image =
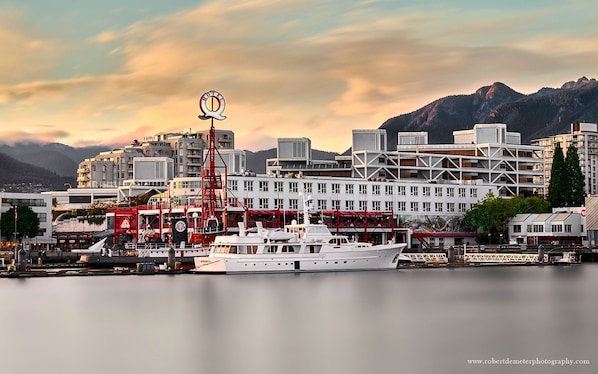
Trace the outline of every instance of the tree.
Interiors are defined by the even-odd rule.
[[[566,206],[581,206],[585,204],[585,179],[582,173],[578,154],[575,145],[571,144],[568,148],[565,162],[567,170],[566,174],[568,182],[569,192],[567,196]]]
[[[550,179],[550,183],[548,189],[548,199],[552,207],[561,207],[566,206],[568,199],[567,195],[569,190],[568,183],[569,185],[568,179],[566,162],[559,142],[555,146]]]
[[[17,213],[15,216],[15,207],[13,207],[2,215],[0,219],[0,227],[2,234],[6,239],[10,239],[14,238],[15,232],[15,223],[16,221],[17,240],[20,240],[24,237],[33,237],[38,235],[39,227],[39,219],[36,213],[31,210],[28,206],[17,206]]]

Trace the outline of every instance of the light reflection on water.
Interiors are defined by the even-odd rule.
[[[402,269],[398,271],[306,274],[218,276],[198,275],[153,276],[77,277],[37,279],[0,279],[0,319],[2,323],[0,342],[1,372],[7,374],[30,373],[167,373],[175,370],[179,373],[434,373],[441,371],[452,373],[533,373],[577,373],[596,372],[596,366],[551,367],[511,366],[478,366],[466,364],[468,359],[591,359],[598,342],[598,324],[595,314],[598,309],[598,265],[586,264],[572,267],[491,267],[460,269]]]

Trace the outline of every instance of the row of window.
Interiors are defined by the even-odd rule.
[[[445,212],[456,212],[465,213],[473,204],[448,202],[436,202],[432,204],[431,202],[403,201],[398,201],[394,207],[392,201],[385,201],[383,205],[381,201],[372,201],[369,206],[367,200],[354,201],[350,200],[344,201],[344,207],[340,200],[315,200],[315,207],[320,211],[325,210],[366,211],[388,211],[411,212],[434,212],[438,213]],[[299,210],[299,199],[288,199],[285,207],[285,199],[277,198],[272,199],[268,198],[261,198],[257,199],[251,198],[245,198],[244,203],[247,209],[278,209]]]
[[[564,225],[560,224],[553,224],[550,231],[554,233],[559,232],[572,233],[572,224],[566,224]],[[540,224],[535,224],[531,225],[527,225],[527,232],[531,232],[538,233],[544,232],[544,225]],[[521,225],[513,225],[513,233],[521,233],[522,227]],[[581,230],[583,232],[583,226]]]
[[[307,182],[257,181],[257,187],[260,192],[285,192],[285,184],[287,184],[286,191],[293,193],[303,192],[308,193],[312,193],[315,187],[317,192],[321,194],[339,194],[343,190],[345,194],[354,194],[356,189],[354,184],[346,184],[343,189],[340,183],[317,183]],[[464,198],[468,196],[474,199],[478,197],[476,188],[468,188],[416,186],[409,186],[410,196],[419,196],[421,190],[421,196],[448,197],[455,197],[456,192],[458,197]],[[408,187],[404,186],[384,185],[384,195],[393,195],[396,189],[396,195],[401,196],[406,196]],[[250,180],[243,180],[243,191],[254,191],[254,181]],[[368,193],[368,184],[357,184],[357,193],[363,195]],[[237,180],[229,180],[229,189],[233,191],[238,191],[239,184]],[[371,185],[372,195],[381,195],[381,185]]]

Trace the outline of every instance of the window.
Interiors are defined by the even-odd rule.
[[[375,211],[380,211],[380,205],[381,207],[380,201],[373,201],[372,204],[372,210]]]
[[[393,195],[393,186],[391,185],[386,185],[385,188],[385,194],[388,195]]]
[[[431,203],[429,202],[424,202],[423,205],[423,211],[426,212],[430,212],[431,210]]]
[[[402,201],[399,201],[398,204],[398,211],[406,211],[406,202]]]
[[[447,188],[447,193],[448,197],[454,197],[454,188],[450,187],[452,188]]]
[[[359,187],[359,194],[367,194],[367,185],[363,184],[360,184]]]
[[[327,200],[317,200],[317,204],[318,210],[326,210],[327,208]]]
[[[475,198],[477,198],[477,189],[473,188],[471,188],[470,191],[470,197]]]
[[[298,183],[296,182],[290,182],[289,185],[289,192],[294,193],[298,193]]]
[[[418,187],[416,186],[412,186],[410,187],[411,195],[412,196],[418,196]]]
[[[438,212],[443,212],[443,203],[441,202],[436,202],[435,205],[435,211]]]
[[[430,187],[426,187],[428,186],[424,187],[423,188],[423,196],[430,196]]]
[[[466,204],[464,203],[459,203],[458,207],[458,211],[462,213],[462,212],[466,212],[467,208],[466,209]]]
[[[388,201],[386,201],[385,204],[385,211],[392,211],[393,209],[393,203]]]
[[[412,212],[417,212],[419,210],[418,206],[418,202],[416,202],[412,201],[411,203],[410,201],[410,207]]]
[[[570,233],[572,232],[572,225],[570,224],[566,224],[564,225],[565,231],[565,232]]]
[[[268,192],[269,188],[269,182],[267,181],[259,181],[259,191],[262,192]]]
[[[553,224],[551,228],[551,231],[554,232],[563,232],[563,225],[557,224]]]
[[[362,211],[366,211],[367,209],[367,201],[363,200],[359,201],[359,210]]]
[[[238,181],[236,180],[229,180],[229,189],[232,191],[237,191],[238,189]]]
[[[277,192],[283,192],[283,182],[276,181],[275,183],[274,181],[274,191]]]
[[[279,198],[275,198],[274,201],[274,208],[277,209],[284,209],[284,200]]]
[[[405,196],[406,194],[406,190],[405,186],[397,186],[397,195],[401,196]]]
[[[266,198],[260,198],[259,201],[259,209],[268,209],[268,199]]]
[[[375,195],[380,195],[380,186],[378,185],[373,185],[372,188],[372,194]]]
[[[325,183],[318,183],[318,193],[325,194],[327,193],[327,187]]]
[[[332,200],[332,209],[335,210],[340,210],[340,200]]]
[[[521,229],[522,229],[521,225],[513,225],[513,232],[516,233],[521,233]],[[554,230],[553,231],[554,233]]]
[[[247,209],[253,209],[254,205],[253,207],[253,200],[252,198],[248,198],[244,200],[246,201],[245,202]]]
[[[464,188],[459,188],[458,191],[459,197],[463,198],[466,197],[466,189]]]
[[[443,195],[442,187],[436,187],[435,190],[435,196],[438,197],[442,197]]]
[[[354,186],[351,184],[349,184],[345,186],[346,193],[349,194],[353,194],[354,192]]]
[[[332,183],[331,187],[332,191],[332,193],[337,194],[341,193],[340,192],[340,184],[336,183]]]
[[[307,193],[312,193],[313,188],[313,184],[311,183],[304,183],[304,191]]]
[[[244,180],[244,191],[253,191],[253,181]]]
[[[354,209],[354,202],[352,201],[345,201],[345,206],[347,211],[353,211]]]
[[[289,199],[289,209],[292,210],[298,210],[298,199]]]
[[[447,211],[450,212],[455,212],[455,203],[447,203]]]

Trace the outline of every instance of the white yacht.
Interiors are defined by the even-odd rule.
[[[377,245],[366,243],[349,241],[347,236],[333,235],[325,224],[309,224],[307,210],[304,208],[304,224],[293,222],[282,229],[265,229],[259,221],[256,231],[246,230],[243,224],[239,223],[239,234],[217,236],[211,246],[209,257],[194,257],[195,268],[191,272],[202,273],[255,273],[339,271],[396,269],[402,250],[406,247],[406,243],[392,243]]]

